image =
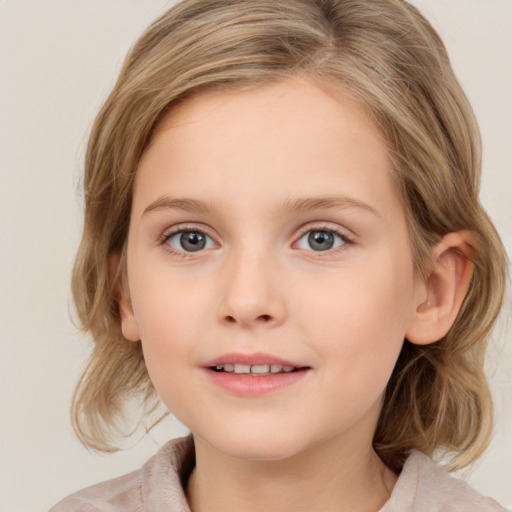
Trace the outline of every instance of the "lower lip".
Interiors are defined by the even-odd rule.
[[[276,391],[294,384],[303,379],[309,371],[309,369],[303,369],[287,373],[285,372],[259,376],[255,375],[241,374],[237,374],[233,372],[219,372],[206,368],[207,375],[215,385],[232,394],[245,397],[255,397],[269,394]]]

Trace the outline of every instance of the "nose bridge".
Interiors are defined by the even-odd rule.
[[[226,260],[223,279],[223,292],[219,312],[220,320],[225,323],[234,323],[247,327],[258,324],[276,325],[282,323],[285,313],[284,297],[277,278],[278,270],[278,263],[277,258],[271,251],[245,245],[233,251]]]

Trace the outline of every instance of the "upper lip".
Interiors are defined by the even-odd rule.
[[[250,354],[238,353],[228,353],[208,361],[203,364],[204,367],[214,367],[218,365],[231,364],[260,365],[271,365],[292,366],[298,368],[304,368],[308,366],[306,365],[264,353],[259,352]]]

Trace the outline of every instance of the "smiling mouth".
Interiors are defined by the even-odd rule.
[[[305,367],[297,367],[288,365],[270,364],[257,365],[239,364],[218,364],[209,368],[215,372],[222,373],[229,373],[243,375],[248,375],[258,377],[278,374],[283,373],[290,373],[308,369]]]
[[[229,353],[207,362],[203,368],[213,384],[229,394],[243,398],[253,398],[265,396],[292,386],[301,381],[311,373],[312,367],[302,365],[294,361],[280,358],[270,354],[260,353],[245,354],[241,353]]]

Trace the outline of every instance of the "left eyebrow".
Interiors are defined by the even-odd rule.
[[[315,210],[337,208],[341,209],[352,208],[359,208],[367,211],[380,218],[382,217],[377,210],[368,204],[353,198],[346,196],[337,196],[335,197],[303,198],[288,199],[284,204],[285,210],[295,213],[303,213]]]

